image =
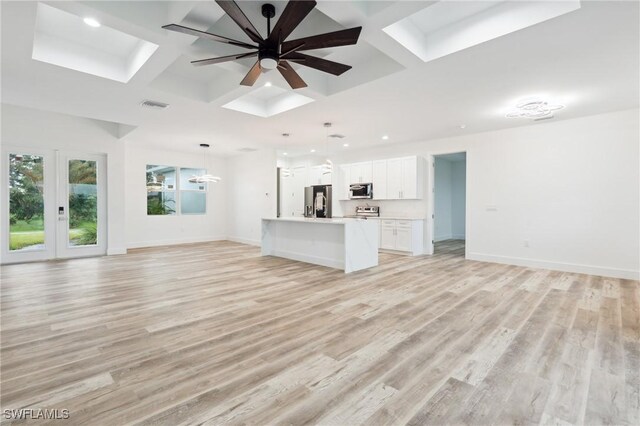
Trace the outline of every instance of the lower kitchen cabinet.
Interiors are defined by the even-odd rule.
[[[380,239],[379,248],[383,250],[390,250],[408,253],[412,255],[420,255],[424,253],[424,220],[409,220],[387,219],[379,219],[380,223]]]

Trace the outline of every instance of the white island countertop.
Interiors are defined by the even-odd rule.
[[[286,222],[295,222],[310,223],[327,224],[344,225],[345,223],[349,223],[353,221],[360,221],[368,219],[356,218],[346,218],[342,217],[332,218],[316,218],[298,217],[288,216],[290,217],[268,218],[263,218],[263,220],[275,221]]]
[[[379,227],[378,222],[355,218],[324,218],[280,217],[280,218],[262,218],[262,232],[261,251],[263,256],[274,256],[341,269],[347,273],[372,267],[378,265]]]

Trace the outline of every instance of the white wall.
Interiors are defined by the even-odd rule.
[[[230,158],[227,164],[227,172],[229,183],[227,187],[228,193],[227,202],[228,206],[227,235],[229,240],[250,244],[259,245],[261,238],[261,217],[276,217],[276,195],[277,185],[276,166],[277,162],[275,150],[262,150]]]
[[[434,181],[435,190],[434,191],[434,211],[435,215],[434,226],[434,240],[437,241],[452,239],[452,162],[441,158],[436,158],[434,172],[435,176]]]
[[[451,211],[452,217],[451,221],[452,225],[452,238],[457,239],[466,239],[466,164],[466,160],[452,162],[451,174],[452,182],[452,206]]]
[[[111,123],[10,105],[2,104],[2,124],[1,141],[3,145],[46,150],[58,150],[75,151],[96,154],[107,154],[107,197],[108,201],[107,220],[107,254],[126,253],[125,234],[125,183],[124,179],[125,153],[124,143],[115,136],[118,131],[117,125]]]
[[[137,147],[134,140],[127,142],[126,151],[126,235],[127,247],[131,248],[219,240],[226,238],[226,209],[228,179],[226,160],[209,155],[205,158],[203,154],[166,151]],[[146,205],[147,196],[146,187],[146,165],[150,164],[196,168],[203,168],[205,160],[208,173],[222,177],[221,182],[208,184],[206,215],[184,215],[148,216]]]
[[[335,164],[409,155],[427,156],[441,153],[467,151],[467,257],[473,259],[491,261],[638,279],[640,266],[640,175],[639,171],[640,111],[635,109],[561,121],[536,123],[527,126],[429,141],[374,147],[367,150],[354,150],[335,160]],[[409,215],[426,218],[428,213],[427,202],[395,201],[396,208]]]

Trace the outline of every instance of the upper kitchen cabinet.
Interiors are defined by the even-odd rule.
[[[351,164],[343,164],[339,166],[339,178],[333,180],[339,182],[338,189],[339,187],[338,200],[349,200],[349,188],[351,181],[350,176],[351,168]]]
[[[405,157],[347,164],[340,164],[340,177],[339,182],[340,190],[338,200],[349,200],[349,185],[357,183],[373,183],[373,199],[382,200],[413,199],[419,199],[423,197],[425,160],[419,156]]]
[[[373,199],[387,199],[387,160],[376,160],[378,161],[373,161],[372,172],[373,194]]]
[[[331,173],[323,173],[324,168],[320,165],[310,167],[309,171],[309,175],[308,186],[317,185],[327,185],[332,183]]]
[[[386,199],[418,199],[423,197],[424,175],[423,177],[424,163],[424,158],[413,156],[391,159],[387,160],[386,175],[387,175],[386,188]],[[374,184],[374,195],[377,190]]]
[[[350,165],[350,183],[371,183],[373,179],[372,176],[372,162],[366,162],[354,163]]]

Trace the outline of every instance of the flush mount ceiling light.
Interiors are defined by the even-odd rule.
[[[89,26],[95,28],[97,28],[101,26],[100,21],[99,23],[96,19],[89,17],[85,17],[83,20],[84,23]]]
[[[517,103],[516,108],[505,115],[508,118],[522,118],[537,119],[552,116],[554,111],[564,108],[564,105],[558,104],[550,104],[546,101],[536,98],[528,98],[530,99],[525,99]]]
[[[191,183],[218,183],[221,179],[220,177],[205,173],[201,175],[194,175],[187,180]],[[199,145],[200,147],[209,149],[210,145],[204,143]],[[204,166],[204,170],[206,170],[206,150],[203,158]]]
[[[388,140],[389,138],[389,136],[387,135],[383,135],[381,139],[384,140]]]

